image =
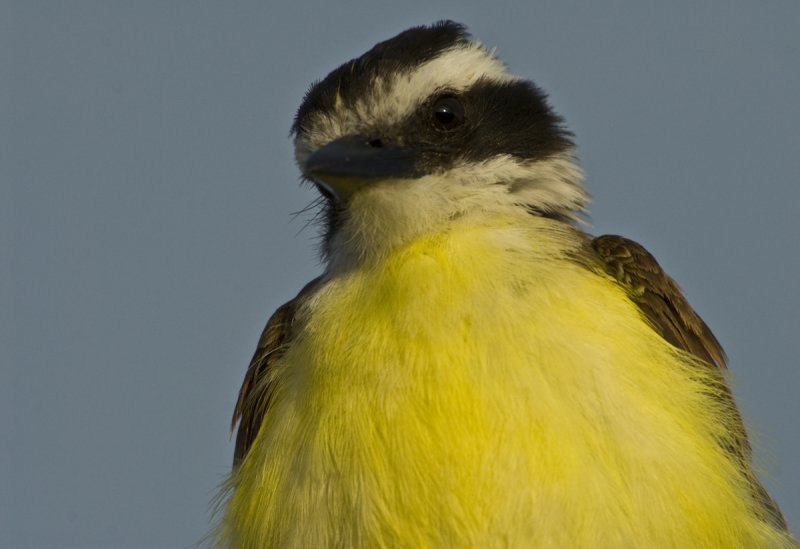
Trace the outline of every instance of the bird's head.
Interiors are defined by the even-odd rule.
[[[523,209],[535,214],[570,219],[582,210],[588,198],[581,184],[581,172],[574,162],[572,142],[559,117],[550,109],[544,93],[529,81],[513,76],[493,53],[471,39],[464,26],[447,20],[430,26],[415,27],[377,45],[363,55],[344,64],[310,87],[293,124],[296,159],[304,177],[316,185],[325,198],[327,227],[325,250],[328,256],[343,253],[356,258],[369,257],[443,225],[455,217]]]

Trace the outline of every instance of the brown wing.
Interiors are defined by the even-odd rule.
[[[698,357],[710,366],[722,369],[726,368],[726,356],[719,342],[705,323],[691,307],[676,282],[663,271],[653,256],[643,247],[635,242],[616,235],[603,235],[592,240],[591,245],[605,272],[617,280],[657,332],[671,344]],[[724,447],[738,459],[750,478],[754,496],[762,504],[765,518],[781,528],[786,529],[786,523],[778,507],[752,472],[750,461],[751,450],[745,434],[743,423],[728,387],[721,381],[723,390],[718,392],[722,398],[728,401],[730,410],[734,413],[741,437],[734,446],[729,444]]]
[[[251,360],[241,387],[231,423],[231,432],[238,426],[234,455],[234,468],[243,460],[259,431],[265,413],[268,407],[271,393],[267,378],[270,367],[283,353],[292,336],[292,324],[298,307],[319,285],[321,278],[317,278],[305,286],[295,298],[278,308],[268,321],[259,340],[257,348]]]
[[[659,333],[671,344],[691,353],[710,364],[722,368],[726,368],[726,357],[721,345],[708,327],[692,308],[673,279],[668,276],[649,252],[636,242],[614,235],[604,235],[594,239],[591,244],[603,264],[605,271],[616,279],[627,291],[629,295]]]

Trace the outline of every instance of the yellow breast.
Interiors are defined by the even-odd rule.
[[[233,489],[221,528],[234,547],[777,547],[790,543],[756,517],[744,475],[720,447],[731,436],[727,410],[714,397],[715,373],[664,342],[645,322],[617,284],[567,259],[575,238],[548,220],[531,218],[522,229],[519,220],[493,220],[482,224],[454,222],[447,232],[420,238],[378,263],[335,275],[298,315],[299,332],[274,369],[275,391],[259,436],[232,480]]]

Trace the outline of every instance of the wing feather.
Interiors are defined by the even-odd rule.
[[[591,240],[591,247],[605,272],[612,277],[624,288],[632,302],[636,304],[653,328],[670,344],[689,353],[702,360],[707,366],[725,369],[727,361],[723,348],[710,329],[690,305],[675,281],[665,273],[652,255],[640,244],[617,235],[604,235]],[[727,384],[721,378],[718,396],[726,401],[727,406],[734,415],[732,419],[740,436],[734,445],[726,444],[724,448],[736,458],[749,477],[755,499],[761,503],[765,517],[777,526],[786,529],[786,523],[779,508],[753,473],[750,461],[751,451],[742,419]]]
[[[674,280],[665,273],[652,255],[643,247],[635,242],[616,235],[603,235],[592,240],[592,247],[602,261],[605,271],[616,279],[625,289],[656,330],[671,344],[688,352],[710,364],[725,369],[727,361],[722,346],[705,323],[693,309]]]
[[[271,365],[281,356],[293,336],[292,329],[297,309],[319,286],[321,278],[317,278],[306,285],[295,298],[279,307],[270,318],[261,335],[255,352],[251,360],[239,393],[231,423],[231,432],[238,426],[234,454],[234,468],[243,460],[253,443],[260,429],[272,393],[269,378]]]

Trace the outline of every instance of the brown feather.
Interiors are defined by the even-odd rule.
[[[665,273],[652,255],[643,247],[635,242],[616,235],[605,235],[595,238],[590,244],[602,262],[605,271],[616,279],[626,290],[631,299],[636,303],[654,328],[671,344],[693,354],[708,363],[722,368],[726,368],[726,356],[720,344],[706,324],[692,308],[673,279]]]
[[[723,348],[710,329],[689,304],[676,282],[664,272],[653,256],[642,245],[618,235],[604,235],[591,240],[590,245],[603,270],[618,282],[651,325],[664,339],[674,346],[692,354],[710,367],[725,369],[727,364]],[[714,388],[718,397],[723,399],[733,415],[732,419],[741,437],[733,444],[724,444],[725,449],[736,458],[751,481],[754,498],[761,503],[765,516],[777,526],[786,529],[786,523],[779,508],[753,473],[750,461],[751,451],[742,420],[729,388],[721,376],[719,386]]]
[[[234,455],[234,468],[242,461],[252,445],[258,433],[265,413],[268,407],[271,393],[269,383],[264,382],[271,365],[282,355],[286,345],[292,336],[292,326],[296,312],[300,304],[319,287],[321,276],[306,285],[295,298],[279,307],[270,318],[263,331],[246,373],[237,401],[231,423],[231,433],[238,426]]]

